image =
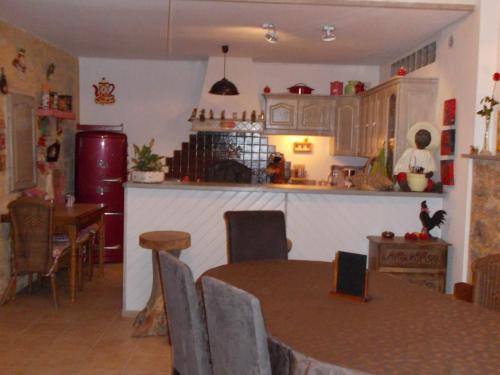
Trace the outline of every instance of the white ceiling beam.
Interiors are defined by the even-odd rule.
[[[365,7],[398,8],[413,9],[457,11],[465,11],[472,12],[477,4],[477,0],[403,0],[193,0],[197,1],[224,2],[235,3],[286,4],[314,5],[323,6],[342,6]]]

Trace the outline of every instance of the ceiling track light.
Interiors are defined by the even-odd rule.
[[[261,27],[268,31],[266,32],[265,36],[265,40],[270,43],[276,43],[278,40],[278,38],[276,30],[274,24],[270,23],[264,23]]]
[[[324,25],[323,28],[322,41],[327,42],[335,41],[336,37],[334,33],[335,29],[336,29],[334,25]]]

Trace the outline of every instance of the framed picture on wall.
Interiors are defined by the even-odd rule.
[[[443,125],[446,126],[451,126],[455,125],[456,119],[456,99],[449,99],[444,102]]]
[[[441,168],[441,174],[442,184],[444,185],[453,186],[454,184],[454,160],[441,160],[440,164]]]
[[[454,155],[455,153],[455,129],[448,129],[442,131],[441,140],[441,146],[440,155],[445,156]]]

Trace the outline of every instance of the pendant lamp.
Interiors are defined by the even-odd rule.
[[[239,95],[238,90],[234,83],[226,79],[225,75],[226,59],[226,55],[228,51],[229,47],[226,45],[222,46],[222,51],[224,55],[224,78],[214,83],[209,92],[210,94],[219,95]]]

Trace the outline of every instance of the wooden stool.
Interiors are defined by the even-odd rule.
[[[133,325],[134,329],[132,337],[158,336],[167,334],[167,323],[165,305],[163,294],[163,286],[161,278],[159,255],[160,250],[167,251],[178,257],[181,251],[191,246],[190,233],[178,231],[154,231],[140,234],[139,243],[141,247],[153,250],[152,254],[153,272],[153,279],[151,295],[146,306],[137,316]]]

